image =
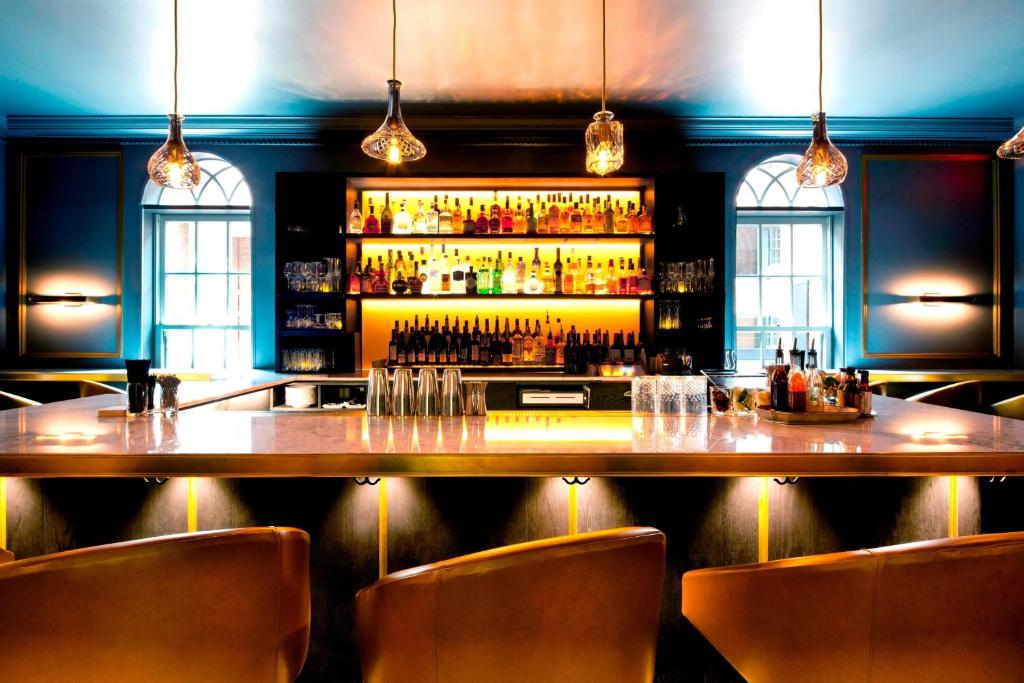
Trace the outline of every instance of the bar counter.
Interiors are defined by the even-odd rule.
[[[494,411],[485,418],[367,418],[361,411],[331,414],[222,410],[216,401],[282,383],[280,377],[266,376],[247,382],[228,382],[216,391],[198,392],[174,420],[158,417],[98,418],[97,409],[122,404],[123,396],[99,396],[0,412],[0,477],[153,476],[277,477],[334,476],[492,477],[511,476],[765,476],[788,475],[831,476],[1024,475],[1024,422],[876,396],[877,418],[828,427],[777,425],[753,416],[633,417],[628,412],[572,411]]]

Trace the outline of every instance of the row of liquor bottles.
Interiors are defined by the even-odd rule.
[[[795,339],[787,364],[780,340],[773,363],[766,368],[772,409],[781,411],[804,412],[816,410],[827,405],[858,409],[863,415],[872,415],[871,391],[868,371],[842,368],[837,376],[819,371],[813,339],[807,352],[799,350]]]
[[[496,257],[461,258],[457,247],[451,260],[443,244],[439,255],[431,245],[429,259],[421,246],[419,258],[410,250],[407,259],[399,249],[397,256],[389,248],[386,262],[380,254],[376,266],[370,257],[364,266],[359,266],[349,275],[348,294],[490,295],[494,294],[561,295],[647,295],[653,292],[651,276],[631,258],[609,258],[606,266],[601,259],[575,257],[575,252],[563,263],[560,248],[556,248],[554,261],[541,261],[539,248],[535,248],[529,265],[521,253],[515,261],[512,252],[497,251]]]
[[[514,205],[507,196],[502,207],[496,193],[488,209],[485,201],[478,204],[474,214],[474,202],[471,196],[464,211],[459,198],[454,198],[454,206],[450,205],[447,193],[440,202],[438,194],[426,207],[421,199],[415,207],[405,201],[397,201],[397,210],[393,209],[388,191],[378,217],[371,197],[364,217],[357,200],[349,217],[349,232],[353,234],[447,234],[480,235],[599,233],[610,234],[649,234],[653,232],[652,219],[644,204],[640,202],[613,200],[610,194],[604,198],[583,194],[574,198],[572,194],[548,193],[544,200],[539,193],[533,199],[518,197]]]
[[[532,328],[529,319],[525,319],[525,328],[521,328],[519,317],[512,324],[507,316],[501,330],[499,317],[495,317],[493,331],[489,319],[485,319],[481,329],[479,315],[475,319],[471,329],[468,320],[461,323],[457,315],[453,326],[447,314],[442,325],[427,316],[422,327],[417,314],[410,328],[410,320],[405,320],[402,328],[396,319],[388,348],[388,365],[395,366],[445,364],[471,366],[561,366],[566,373],[583,374],[588,364],[608,363],[632,365],[647,360],[642,344],[636,340],[632,331],[611,333],[607,330],[577,331],[574,324],[566,331],[559,317],[553,326],[548,315],[543,324],[538,318]]]

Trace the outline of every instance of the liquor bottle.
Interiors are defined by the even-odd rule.
[[[541,294],[550,294],[554,293],[554,277],[550,262],[544,262],[541,278]]]
[[[539,257],[539,248],[535,246],[533,259],[531,263],[530,267],[532,271],[539,274],[541,271],[541,261]]]
[[[627,340],[623,352],[623,363],[626,365],[633,365],[637,362],[635,338],[633,332],[629,332],[627,335]]]
[[[787,369],[785,365],[785,359],[782,347],[782,342],[780,338],[778,348],[775,355],[775,366],[771,378],[771,406],[773,410],[789,411],[788,392],[789,394]]]
[[[501,209],[497,202],[497,196],[495,196],[495,200],[490,209],[490,214],[488,222],[488,232],[491,234],[497,234],[501,232]]]
[[[553,274],[553,294],[563,294],[563,264],[561,260],[560,247],[556,247],[556,259],[554,263]],[[571,289],[566,289],[566,293],[571,293]]]
[[[617,234],[627,234],[629,231],[629,222],[627,217],[623,211],[621,204],[617,201],[616,204],[616,208],[614,220],[614,232]]]
[[[823,382],[821,374],[818,369],[818,353],[814,346],[815,341],[812,337],[810,347],[807,352],[807,368],[806,373],[807,395],[807,401],[809,408],[817,408],[824,404],[824,397]]]
[[[394,294],[399,295],[405,294],[409,288],[409,284],[404,275],[404,269],[395,269],[396,274],[391,284],[391,289]]]
[[[584,294],[587,292],[586,281],[586,273],[581,258],[577,258],[575,266],[576,270],[574,281],[575,281],[575,294]]]
[[[525,320],[526,325],[522,337],[522,362],[525,364],[534,362],[535,344],[534,336],[530,328],[529,318]]]
[[[368,257],[366,267],[363,269],[360,292],[365,294],[374,292],[374,275],[372,263],[372,260]]]
[[[393,366],[398,364],[398,328],[399,324],[397,320],[395,322],[395,328],[391,332],[391,337],[388,346],[388,364]]]
[[[647,212],[645,203],[641,203],[640,211],[638,219],[639,221],[639,233],[651,233],[653,230],[652,220],[650,215]]]
[[[472,211],[471,206],[468,206],[466,211],[465,218],[462,223],[462,230],[465,235],[473,235],[475,232],[476,224],[472,216]]]
[[[469,271],[468,256],[465,263],[460,263],[458,249],[455,249],[455,265],[451,268],[450,285],[450,292],[453,294],[467,294],[466,276]]]
[[[571,233],[582,233],[583,229],[583,215],[580,210],[578,202],[574,202],[569,219],[570,220],[569,227]]]
[[[353,203],[353,209],[350,215],[349,224],[349,232],[353,234],[360,234],[363,230],[363,220],[358,201]]]
[[[504,210],[502,211],[501,218],[501,234],[512,234],[514,231],[514,216],[510,206],[509,198],[506,196]]]
[[[439,232],[439,213],[437,203],[437,195],[435,194],[433,203],[430,207],[426,215],[426,231],[430,234],[435,234]]]
[[[479,235],[484,235],[488,233],[489,227],[489,222],[487,213],[485,212],[485,208],[483,204],[480,204],[473,233]]]
[[[357,262],[355,270],[350,273],[348,280],[348,285],[347,292],[350,294],[356,294],[360,293],[362,285],[362,271],[360,266]]]
[[[390,207],[389,192],[386,192],[386,198],[385,205],[381,213],[380,224],[380,234],[391,234],[392,232],[393,219],[392,212]]]
[[[491,340],[491,335],[489,327],[489,319],[485,319],[484,324],[484,329],[479,338],[479,363],[485,366],[490,364],[491,360],[490,352]]]
[[[534,204],[531,202],[528,207],[526,213],[526,234],[533,235],[538,233],[538,222],[535,210]]]
[[[363,233],[368,234],[380,234],[380,226],[377,218],[374,214],[373,202],[370,198],[368,213],[365,218],[363,226]]]
[[[491,293],[491,271],[488,260],[481,260],[479,271],[476,279],[477,289],[476,293],[482,295],[486,295]]]
[[[615,216],[611,202],[611,195],[608,195],[605,203],[604,216],[604,233],[609,234],[615,232],[614,225],[615,227]]]
[[[523,360],[523,333],[519,325],[519,319],[516,317],[515,326],[512,335],[512,365],[520,365]]]
[[[526,216],[522,209],[521,198],[517,201],[517,205],[513,215],[513,232],[516,234],[525,234],[526,230]]]
[[[413,214],[412,223],[412,228],[414,233],[421,234],[426,234],[426,216],[423,209],[423,203],[420,199],[416,212]]]
[[[406,269],[407,265],[400,249],[399,249],[397,254],[397,258],[394,264],[395,271],[402,271],[403,277],[406,273]]]
[[[513,359],[514,345],[512,337],[512,334],[509,329],[509,320],[506,316],[504,330],[502,336],[502,364],[507,366],[512,365]]]
[[[537,230],[538,234],[548,234],[549,231],[548,226],[548,214],[546,206],[546,202],[541,202],[539,213],[537,217]]]
[[[548,232],[551,234],[555,234],[559,232],[560,212],[556,203],[551,202],[548,212]]]
[[[503,271],[502,278],[502,292],[509,294],[521,293],[521,290],[517,290],[517,268],[512,259],[512,253],[507,251],[508,259],[506,266]]]
[[[378,268],[374,278],[373,289],[373,294],[389,294],[390,284],[386,276],[386,272],[384,268]]]
[[[392,234],[410,234],[412,231],[412,216],[407,212],[404,200],[399,206],[399,210],[395,215],[392,230]]]
[[[603,295],[607,293],[607,282],[604,270],[600,261],[598,261],[594,274],[594,294]]]
[[[537,277],[536,270],[531,270],[524,287],[524,293],[530,295],[538,295],[543,293],[543,286],[541,282]]]
[[[515,276],[515,293],[520,294],[524,293],[526,280],[526,264],[523,260],[522,256],[519,256],[516,263]]]
[[[632,202],[629,203],[626,217],[628,222],[628,233],[635,234],[640,232],[639,223],[639,214],[634,210],[634,206]]]
[[[502,294],[503,292],[504,269],[501,259],[501,251],[499,250],[494,266],[491,272],[490,287],[489,293],[493,294]]]
[[[788,377],[788,391],[789,409],[794,412],[806,412],[808,403],[807,386],[803,368],[804,360],[803,354],[795,351],[791,355],[791,364],[792,368]],[[796,364],[792,363],[796,360]]]
[[[588,254],[584,279],[585,277],[585,294],[592,295],[596,293],[596,280],[591,258]]]
[[[593,214],[588,194],[586,199],[583,203],[582,216],[582,231],[585,233],[594,233]]]
[[[394,268],[394,257],[393,250],[389,248],[387,255],[387,259],[386,264],[384,270],[385,279],[390,283],[392,279]]]
[[[619,287],[619,281],[618,274],[615,267],[614,259],[609,259],[606,274],[605,292],[609,295],[615,295],[620,294]]]
[[[422,294],[423,281],[420,274],[417,269],[417,261],[413,258],[411,261],[411,273],[408,279],[408,287],[410,294],[415,295]]]
[[[438,231],[441,233],[447,233],[449,234],[453,232],[453,227],[452,225],[453,217],[448,205],[448,196],[445,194],[445,202],[438,215]]]
[[[558,326],[558,330],[555,339],[555,360],[554,365],[564,365],[565,337],[560,318],[556,318],[556,323]]]
[[[622,363],[625,349],[622,337],[622,331],[615,333],[613,342],[609,351],[608,363],[617,365]]]
[[[469,347],[468,362],[472,365],[477,365],[482,363],[481,356],[481,336],[479,331],[478,318],[474,326],[474,331],[469,340]]]
[[[631,295],[635,295],[639,293],[639,277],[633,263],[632,259],[629,259],[628,265],[628,269],[626,294]]]
[[[451,226],[453,232],[463,230],[464,226],[463,217],[459,198],[455,198],[455,205],[451,217]]]
[[[652,279],[646,269],[647,268],[642,268],[641,273],[638,279],[637,293],[643,295],[649,295],[653,293],[652,283]]]

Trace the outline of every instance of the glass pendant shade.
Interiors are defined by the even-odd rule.
[[[801,159],[796,170],[798,183],[801,187],[818,188],[833,186],[844,181],[848,172],[848,163],[844,155],[830,141],[827,134],[825,112],[818,112],[811,117],[814,123],[811,143]]]
[[[396,80],[388,80],[388,105],[386,118],[383,124],[373,133],[364,139],[361,146],[362,151],[371,157],[385,161],[390,164],[398,164],[404,161],[414,161],[424,158],[426,154],[426,146],[413,135],[404,122],[400,109],[400,92],[401,82]]]
[[[1024,159],[1024,127],[1014,135],[1014,136],[1002,144],[997,150],[997,154],[1000,158],[1009,159]]]
[[[150,178],[155,184],[174,189],[192,189],[198,185],[201,177],[200,167],[192,154],[187,148],[183,139],[182,128],[183,116],[179,114],[169,114],[169,130],[167,140],[150,158],[147,169]]]
[[[624,155],[623,126],[621,122],[613,121],[613,113],[609,111],[602,111],[594,114],[594,121],[588,127],[585,134],[586,148],[586,167],[587,171],[603,176],[619,169],[623,165]]]

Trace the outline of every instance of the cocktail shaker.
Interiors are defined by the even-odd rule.
[[[415,396],[413,384],[412,368],[399,368],[395,370],[392,390],[391,411],[394,416],[404,417],[415,415]]]
[[[367,394],[366,411],[368,416],[385,416],[391,413],[391,394],[388,379],[388,372],[386,368],[372,368],[369,373],[367,387]]]
[[[486,399],[486,392],[487,382],[481,381],[470,381],[465,383],[466,392],[465,414],[469,416],[482,416],[487,414]]]
[[[419,370],[416,403],[416,411],[417,415],[425,417],[437,417],[440,413],[440,400],[438,392],[436,369],[430,368],[424,368]]]
[[[459,416],[464,414],[464,403],[462,391],[461,371],[459,369],[449,368],[444,370],[442,378],[441,401],[441,415],[446,416]]]

